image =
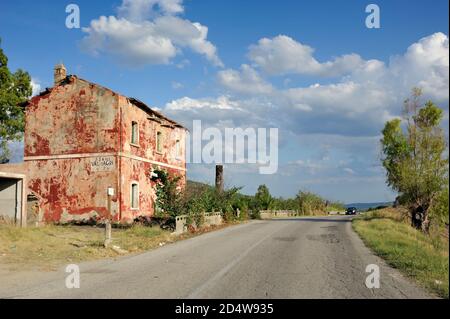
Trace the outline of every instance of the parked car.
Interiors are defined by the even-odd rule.
[[[348,207],[345,214],[348,215],[356,215],[358,213],[356,208],[354,207]]]

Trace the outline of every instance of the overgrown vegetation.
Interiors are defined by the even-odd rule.
[[[383,165],[387,172],[387,182],[399,195],[398,202],[409,207],[411,224],[424,232],[428,233],[433,222],[438,226],[448,225],[448,162],[447,145],[443,131],[440,127],[440,123],[443,117],[443,110],[438,107],[431,101],[421,104],[420,99],[422,93],[420,89],[414,88],[412,98],[405,101],[403,121],[398,118],[387,122],[382,132],[383,136],[381,141],[383,149]]]
[[[220,192],[213,187],[206,185],[202,186],[198,183],[191,189],[188,184],[185,189],[180,183],[180,177],[176,176],[172,176],[167,172],[163,170],[153,170],[154,176],[152,179],[156,184],[156,207],[157,217],[163,218],[168,218],[173,224],[176,216],[187,215],[189,224],[201,227],[204,221],[203,213],[210,212],[221,212],[226,221],[233,221],[237,219],[237,209],[242,209],[238,201],[239,192],[240,188],[233,188]]]
[[[421,285],[436,293],[440,296],[445,298],[449,298],[449,256],[448,235],[440,231],[436,231],[425,234],[421,231],[410,226],[409,221],[408,210],[390,208],[369,212],[353,220],[353,226],[355,230],[361,237],[367,246],[391,265],[417,281]]]
[[[244,194],[240,193],[241,187],[233,187],[221,192],[217,191],[215,187],[202,183],[189,181],[184,190],[181,186],[179,177],[169,175],[166,171],[158,170],[154,170],[152,179],[156,183],[157,195],[157,210],[159,218],[169,218],[173,221],[176,216],[183,215],[188,215],[188,223],[195,224],[198,228],[203,222],[203,213],[210,212],[220,212],[226,222],[233,222],[239,220],[245,220],[251,218],[259,218],[259,212],[266,210],[294,210],[303,215],[311,215],[322,214],[332,210],[336,211],[346,209],[342,203],[328,201],[313,193],[305,191],[300,191],[295,198],[276,198],[271,195],[269,188],[265,185],[260,185],[257,190],[254,196]]]

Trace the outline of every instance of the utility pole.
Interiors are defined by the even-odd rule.
[[[223,170],[223,165],[216,165],[216,173],[215,184],[216,190],[220,193],[222,193],[224,189],[224,185]]]

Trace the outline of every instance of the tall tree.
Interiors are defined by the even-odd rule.
[[[447,145],[440,123],[443,117],[443,110],[436,106],[433,102],[429,101],[422,105],[420,104],[421,90],[415,88],[410,99],[406,100],[404,104],[404,129],[400,119],[395,119],[387,122],[382,132],[383,136],[381,141],[383,149],[383,165],[387,172],[387,184],[400,194],[400,201],[409,206],[411,214],[411,224],[416,227],[428,232],[430,224],[430,213],[438,198],[442,198],[441,194],[446,191],[448,183],[448,155],[446,156]]]
[[[256,208],[259,210],[268,210],[272,202],[273,201],[268,188],[266,185],[260,185],[257,190],[256,194],[255,195]]]
[[[24,127],[24,116],[23,111],[19,104],[27,100],[32,94],[31,78],[29,74],[19,68],[15,73],[11,73],[8,67],[8,59],[0,45],[0,163],[8,161],[10,156],[10,151],[8,145],[9,141],[16,141],[22,138]]]

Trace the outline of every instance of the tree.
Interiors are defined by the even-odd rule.
[[[184,207],[184,195],[183,191],[180,186],[180,181],[181,177],[177,176],[170,176],[169,173],[163,170],[156,169],[152,172],[154,172],[155,176],[151,178],[156,184],[156,203],[157,213],[164,215],[173,219],[177,216],[182,214],[185,212]]]
[[[24,116],[23,111],[19,104],[26,101],[32,94],[31,79],[29,74],[19,68],[15,73],[11,73],[8,67],[8,59],[0,46],[0,162],[8,161],[10,156],[10,151],[8,145],[9,141],[16,141],[21,139],[24,128]]]
[[[260,185],[257,190],[256,194],[255,195],[255,208],[258,210],[268,210],[272,202],[272,197],[270,194],[268,187],[265,185]]]
[[[412,98],[405,101],[404,106],[404,115],[405,131],[402,127],[402,122],[399,118],[387,122],[382,132],[383,136],[381,140],[383,151],[383,157],[382,161],[387,173],[387,184],[399,193],[399,200],[410,208],[411,218],[411,224],[427,233],[430,225],[430,213],[436,200],[442,197],[442,193],[446,190],[448,183],[448,157],[444,157],[447,146],[445,138],[440,125],[443,115],[443,110],[430,101],[420,106],[421,90],[416,88],[412,94]]]

